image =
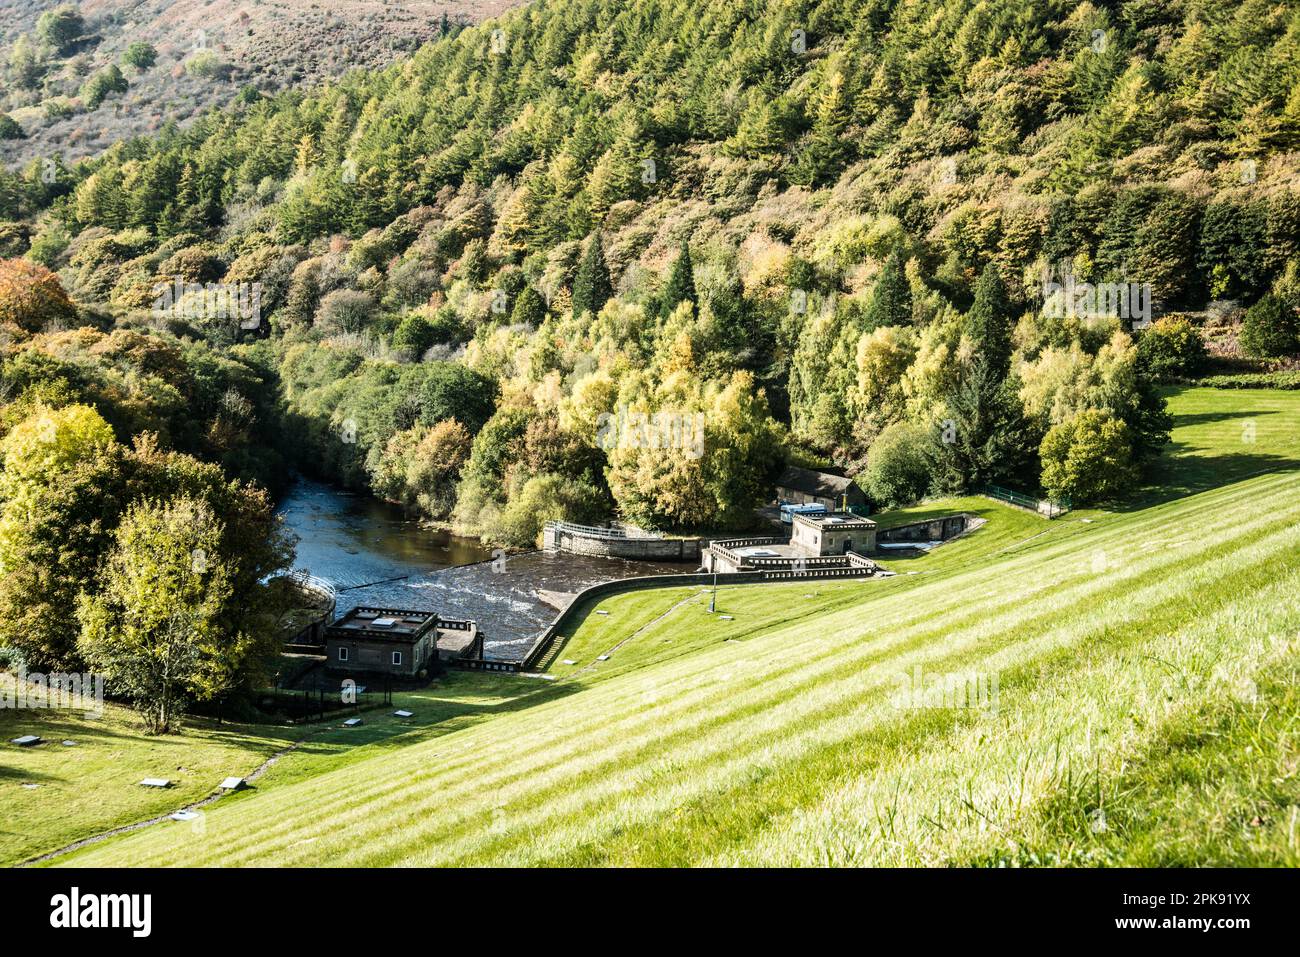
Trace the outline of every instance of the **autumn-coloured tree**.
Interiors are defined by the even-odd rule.
[[[39,332],[53,322],[74,318],[76,310],[56,275],[45,267],[22,258],[0,260],[0,324],[13,324],[28,332]]]

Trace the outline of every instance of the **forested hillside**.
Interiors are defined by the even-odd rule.
[[[428,46],[395,67],[267,97],[251,91],[183,131],[172,126],[48,177],[36,166],[0,176],[0,251],[42,263],[101,324],[147,330],[159,350],[173,337],[218,345],[269,337],[258,352],[278,374],[294,453],[305,467],[396,500],[425,516],[508,543],[531,543],[545,518],[623,518],[664,529],[744,527],[784,461],[841,465],[882,505],[993,481],[1085,502],[1123,499],[1170,430],[1155,383],[1222,365],[1268,371],[1297,355],[1300,296],[1300,4],[1270,0],[1083,3],[1034,0],[770,0],[542,0]],[[195,309],[159,308],[157,282],[258,284],[261,311],[250,329]],[[6,364],[33,368],[69,319],[32,312],[10,325]],[[147,392],[147,373],[127,387]]]
[[[416,50],[423,42],[456,32],[463,24],[496,14],[512,5],[507,0],[359,0],[131,0],[0,0],[0,161],[7,163],[58,157],[68,160],[95,155],[117,140],[158,130],[166,122],[183,122],[212,107],[229,103],[245,85],[272,92],[297,84],[312,84],[355,68],[380,68]]]

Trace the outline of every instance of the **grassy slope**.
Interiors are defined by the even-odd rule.
[[[74,863],[440,864],[445,863],[988,863],[993,862],[1298,863],[1294,676],[1300,630],[1300,475],[1265,474],[1176,501],[1151,489],[1140,512],[1076,514],[1052,524],[978,500],[961,504],[989,512],[988,528],[897,568],[918,573],[875,583],[819,583],[720,589],[718,606],[735,621],[709,620],[697,589],[618,595],[582,625],[557,657],[558,679],[511,701],[508,681],[452,722],[353,750],[344,761],[327,755],[288,759],[256,793],[212,807],[201,836],[168,824],[107,842],[66,859]],[[1178,449],[1164,480],[1200,489],[1300,459],[1300,395],[1190,390],[1175,397]],[[902,710],[893,705],[899,677],[919,665],[932,674],[972,669],[998,676],[997,710]],[[1243,441],[1245,420],[1255,419],[1254,442]],[[593,659],[631,636],[606,663]]]
[[[15,863],[67,844],[92,833],[169,812],[209,794],[229,774],[246,774],[285,744],[286,729],[218,726],[205,720],[192,723],[183,734],[147,737],[128,710],[109,704],[101,718],[86,718],[83,712],[0,710],[0,865]],[[137,783],[147,776],[173,779],[175,786],[165,792],[144,788]],[[48,742],[35,748],[19,749],[8,742],[23,734],[38,734]],[[63,739],[77,742],[73,748],[61,745]]]
[[[144,735],[132,713],[109,703],[102,718],[86,718],[82,712],[0,711],[0,866],[12,865],[58,849],[88,836],[165,814],[208,796],[224,776],[249,774],[273,754],[300,740],[303,744],[274,763],[247,793],[224,800],[240,800],[264,790],[460,729],[520,705],[532,690],[504,677],[457,674],[433,688],[394,697],[394,709],[366,711],[361,728],[343,729],[338,721],[303,727],[223,725],[200,719],[190,720],[179,733],[158,737]],[[34,749],[17,748],[8,742],[30,732],[44,737],[47,743]],[[144,777],[167,777],[175,782],[171,789],[159,791],[138,786]],[[400,707],[416,712],[411,720],[396,719],[390,711]],[[66,739],[78,742],[72,749],[60,745]]]

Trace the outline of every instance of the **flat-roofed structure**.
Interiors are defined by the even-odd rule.
[[[443,619],[436,612],[368,607],[356,607],[325,629],[325,648],[327,667],[334,672],[359,672],[411,677],[437,670],[441,658],[461,657],[473,651],[479,638],[477,623],[470,620]]]
[[[775,537],[714,540],[704,554],[704,569],[709,572],[737,572],[758,570],[768,572],[788,571],[810,575],[845,571],[872,574],[878,566],[866,556],[875,551],[876,522],[849,512],[834,512],[815,515],[797,514],[793,516],[792,535],[788,540]]]
[[[850,512],[836,512],[824,514],[794,514],[792,523],[791,548],[809,557],[816,556],[844,555],[852,552],[864,555],[874,553],[876,546],[876,522]]]

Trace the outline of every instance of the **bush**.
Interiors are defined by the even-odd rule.
[[[904,506],[919,500],[928,488],[930,475],[925,449],[929,439],[925,428],[909,422],[898,422],[885,428],[869,449],[866,468],[856,480],[879,508],[890,508]]]
[[[155,64],[157,56],[157,51],[152,45],[146,42],[138,41],[131,44],[123,54],[121,59],[124,64],[132,66],[141,71],[147,70]]]
[[[16,122],[9,114],[0,114],[0,140],[16,140],[25,139],[26,135],[21,125]]]
[[[208,79],[223,79],[228,76],[231,71],[231,67],[220,60],[215,53],[205,50],[197,52],[184,62],[184,73],[190,76]]]
[[[1242,349],[1249,355],[1262,358],[1275,358],[1293,355],[1300,351],[1300,324],[1297,320],[1296,310],[1274,295],[1270,294],[1265,296],[1248,309],[1241,329],[1240,342]]]
[[[125,93],[129,86],[127,80],[116,65],[111,65],[90,78],[81,88],[81,96],[87,109],[92,110],[97,109],[111,93]]]
[[[36,34],[38,38],[51,46],[60,53],[65,53],[82,34],[84,29],[84,21],[76,6],[72,4],[66,4],[41,14],[36,23]]]
[[[584,524],[597,522],[605,514],[606,502],[601,492],[588,482],[552,473],[531,478],[501,512],[497,521],[484,530],[488,539],[516,547],[538,547],[542,528],[547,521],[571,521]]]
[[[0,645],[0,672],[9,671],[13,671],[24,666],[25,662],[25,658],[21,650],[11,645]]]
[[[189,283],[200,283],[213,282],[220,278],[224,270],[224,264],[208,250],[199,246],[190,246],[177,251],[167,258],[159,267],[159,274],[166,276],[176,276]]]
[[[42,265],[53,268],[67,249],[71,241],[70,236],[57,222],[48,225],[31,240],[31,246],[27,253],[27,258]]]
[[[1052,497],[1068,497],[1076,504],[1097,503],[1115,500],[1130,492],[1137,478],[1137,471],[1133,463],[1132,437],[1126,423],[1098,410],[1087,410],[1052,428],[1041,443],[1040,452],[1043,467],[1041,483]]]
[[[1277,371],[1270,372],[1212,376],[1198,380],[1196,385],[1224,389],[1243,389],[1266,388],[1290,390],[1300,389],[1300,371]]]
[[[1139,360],[1153,377],[1160,379],[1194,376],[1201,370],[1207,357],[1205,345],[1200,335],[1186,318],[1165,318],[1157,321],[1139,336],[1137,347]]]
[[[27,226],[14,222],[0,222],[0,259],[14,258],[23,254],[29,247],[30,235]]]
[[[46,118],[52,121],[66,119],[74,115],[75,111],[73,104],[65,97],[55,97],[45,101],[43,108]]]
[[[419,390],[420,421],[428,426],[447,419],[455,419],[476,435],[493,414],[496,390],[495,382],[464,366],[453,362],[428,363],[423,370],[424,380]]]

